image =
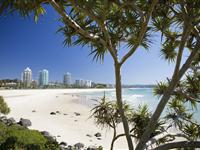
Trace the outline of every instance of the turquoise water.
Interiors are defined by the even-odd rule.
[[[137,108],[139,104],[140,105],[147,104],[150,111],[153,112],[157,106],[159,102],[159,97],[155,96],[154,96],[152,88],[127,88],[122,90],[123,100],[127,101],[128,102],[135,108]],[[85,93],[81,93],[81,95],[84,95],[88,97],[88,99],[93,99],[97,100],[104,96],[104,92],[87,92]],[[116,100],[115,96],[115,92],[114,90],[112,91],[106,91],[105,94],[108,99],[112,100]],[[200,121],[200,104],[198,104],[197,109],[198,110],[191,110],[194,114],[195,118]],[[163,115],[167,110],[167,108],[165,108]]]
[[[126,88],[128,89],[122,89],[122,94],[123,100],[127,101],[129,103],[135,107],[137,107],[139,105],[146,104],[148,105],[150,110],[154,110],[155,107],[158,103],[158,97],[155,97],[153,94],[153,90],[149,88],[133,88],[135,89],[128,88],[130,89]],[[80,94],[83,95],[88,96],[89,99],[95,99],[97,100],[104,96],[104,92],[84,92]],[[105,96],[110,100],[116,100],[115,95],[115,90],[111,90],[113,91],[105,91]]]

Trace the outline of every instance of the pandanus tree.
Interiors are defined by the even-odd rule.
[[[125,134],[123,133],[118,133],[117,130],[118,125],[121,123],[121,120],[119,112],[119,108],[116,101],[112,101],[108,99],[104,96],[96,105],[91,111],[92,113],[91,117],[93,117],[96,124],[101,128],[105,128],[112,129],[113,131],[113,137],[111,143],[110,150],[116,149],[114,147],[114,143],[120,138],[125,136]],[[130,133],[131,137],[137,142],[139,141],[141,137],[145,130],[147,124],[151,117],[151,113],[149,112],[147,104],[142,106],[140,104],[137,110],[131,107],[131,105],[126,102],[123,105],[123,109],[126,117],[131,128]],[[151,138],[153,138],[158,135],[166,131],[164,127],[164,122],[159,121],[156,126],[156,130],[152,133]],[[165,143],[166,139],[162,138]],[[162,143],[164,142],[159,142]]]
[[[94,118],[95,123],[101,128],[105,128],[112,129],[113,131],[113,136],[111,144],[111,148],[109,149],[113,150],[114,146],[114,142],[120,137],[125,135],[123,134],[118,134],[117,131],[117,127],[121,122],[121,118],[119,112],[119,108],[116,102],[117,101],[112,101],[106,98],[104,94],[104,97],[100,99],[96,105],[91,111],[92,114],[91,117]],[[130,105],[129,105],[125,103],[123,105],[123,109],[126,117],[129,119],[132,113],[132,109],[131,111]]]
[[[199,88],[200,82],[195,74],[187,75],[184,83],[180,81],[187,72],[194,66],[198,66],[199,63],[200,47],[199,17],[200,13],[199,9],[200,4],[200,0],[179,0],[173,1],[160,1],[156,7],[154,12],[152,15],[152,21],[156,31],[160,31],[164,40],[163,47],[161,51],[165,59],[171,62],[175,62],[174,72],[171,79],[166,79],[168,80],[166,84],[162,83],[159,84],[157,90],[157,94],[161,93],[161,98],[159,103],[139,143],[136,148],[138,150],[142,149],[149,139],[149,135],[150,136],[155,127],[155,123],[158,120],[166,105],[170,101],[176,101],[184,103],[187,101],[190,101],[192,105],[198,102],[200,93]],[[171,148],[178,148],[186,146],[190,147],[194,147],[200,144],[193,142],[189,143],[187,142],[177,143],[179,142],[166,145],[166,147]],[[182,59],[184,53],[188,55],[185,61]],[[190,115],[189,116],[185,116],[187,119]],[[182,112],[184,107],[182,107]],[[180,117],[180,111],[179,114]]]
[[[136,0],[136,1],[100,0],[20,0],[22,1],[14,0],[0,0],[0,12],[4,13],[8,11],[17,11],[23,16],[29,16],[32,12],[36,21],[38,18],[38,16],[45,13],[44,4],[52,6],[55,10],[60,16],[60,20],[63,24],[63,27],[58,30],[63,32],[65,37],[65,45],[87,45],[91,47],[91,54],[93,54],[96,59],[103,61],[104,55],[108,52],[112,57],[114,62],[115,74],[116,96],[117,102],[119,109],[119,113],[121,117],[129,148],[131,150],[133,149],[133,145],[131,137],[129,133],[129,125],[124,113],[123,106],[122,94],[121,85],[121,69],[122,65],[126,62],[137,49],[143,47],[148,48],[150,41],[150,33],[151,29],[149,25],[150,18],[153,11],[158,0],[146,1]],[[125,48],[124,54],[121,58],[119,55],[119,51],[123,49],[122,44]]]
[[[174,73],[171,79],[169,79],[164,91],[162,91],[160,101],[141,137],[136,148],[138,150],[144,149],[146,143],[150,140],[151,136],[155,129],[161,114],[174,93],[178,86],[180,81],[192,64],[199,64],[200,43],[199,20],[200,13],[199,8],[200,4],[200,0],[127,0],[19,0],[0,0],[0,14],[17,11],[23,16],[28,16],[33,13],[35,17],[34,18],[37,22],[38,16],[45,13],[44,5],[51,5],[60,16],[60,20],[64,25],[58,30],[64,33],[65,40],[65,44],[69,46],[74,45],[86,45],[91,47],[91,54],[93,54],[95,59],[103,61],[105,53],[108,53],[112,56],[114,64],[115,72],[116,98],[120,116],[122,120],[124,131],[128,144],[130,150],[134,149],[128,122],[123,109],[123,105],[121,85],[121,69],[124,63],[134,54],[136,50],[143,48],[147,49],[152,40],[151,31],[160,32],[162,36],[162,41],[163,47],[161,51],[163,55],[166,59],[175,63]],[[182,60],[183,53],[187,50],[189,54],[184,63]],[[189,91],[181,91],[183,96],[185,93],[187,96]],[[123,55],[119,55],[119,51],[125,50]],[[192,94],[192,95],[196,103],[197,96]]]

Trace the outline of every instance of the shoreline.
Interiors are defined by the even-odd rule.
[[[10,114],[6,117],[12,117],[16,120],[20,120],[20,118],[28,119],[32,122],[32,126],[28,128],[42,131],[46,131],[56,138],[57,142],[65,142],[69,145],[73,145],[77,143],[83,143],[87,146],[102,146],[105,150],[110,149],[110,146],[113,134],[113,131],[108,129],[102,129],[96,126],[93,118],[90,118],[91,114],[91,110],[96,102],[89,98],[85,95],[80,93],[86,93],[109,91],[114,91],[114,89],[60,89],[44,89],[40,90],[41,89],[37,90],[0,90],[0,96],[3,96],[8,105],[11,109]],[[124,150],[128,149],[126,139],[124,136],[115,142],[114,149],[119,150]],[[119,124],[117,130],[118,134],[123,133],[123,129],[122,124]],[[97,132],[101,133],[101,137],[98,138],[94,136]],[[51,115],[52,111],[56,114]],[[175,130],[171,132],[175,133]]]
[[[101,129],[94,124],[93,118],[89,118],[91,114],[90,113],[91,108],[83,104],[86,102],[90,103],[92,102],[87,100],[81,103],[81,99],[77,96],[80,92],[98,92],[112,90],[114,89],[65,89],[57,89],[53,90],[45,89],[43,90],[6,90],[4,91],[0,90],[0,95],[2,95],[10,108],[11,108],[11,113],[7,117],[14,117],[17,121],[21,118],[29,119],[32,123],[31,129],[35,129],[41,131],[48,131],[51,135],[55,136],[58,142],[65,142],[69,145],[73,145],[79,142],[83,143],[88,146],[94,145],[95,146],[103,146],[104,150],[110,149],[110,145],[113,134],[111,130],[107,129]],[[115,149],[119,150],[123,150],[127,149],[127,146],[125,138],[120,138],[115,144]],[[93,136],[100,131],[102,137],[99,138]],[[123,129],[122,126],[119,126],[119,133],[122,133]],[[51,112],[55,112],[57,111],[60,112],[55,115],[50,115]],[[77,112],[81,115],[76,115]]]

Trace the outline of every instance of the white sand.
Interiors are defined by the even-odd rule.
[[[80,100],[78,96],[71,94],[74,93],[86,92],[97,91],[104,91],[110,89],[49,89],[45,90],[0,90],[0,95],[4,97],[7,103],[11,109],[11,113],[7,116],[14,117],[17,121],[21,118],[31,119],[32,124],[31,129],[36,129],[42,131],[47,131],[51,133],[59,141],[66,141],[70,146],[78,142],[83,142],[86,146],[95,145],[102,145],[105,149],[109,149],[112,137],[112,131],[107,129],[102,130],[95,125],[93,118],[89,119],[90,113],[90,108],[82,103],[88,103]],[[128,148],[124,137],[116,141],[114,149],[119,150],[124,150]],[[103,133],[100,141],[93,135],[98,132]],[[54,112],[59,110],[61,114],[51,115],[50,116],[50,112]],[[76,116],[73,112],[77,112],[81,114],[80,116]],[[123,131],[121,126],[118,131]],[[92,135],[92,137],[85,136],[88,134]],[[37,112],[32,112],[33,109]],[[63,115],[67,113],[69,115]]]

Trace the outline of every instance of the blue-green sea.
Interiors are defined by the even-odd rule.
[[[137,109],[139,105],[142,105],[147,104],[150,111],[153,113],[156,108],[158,104],[160,99],[159,97],[154,95],[153,93],[153,89],[151,88],[126,88],[122,89],[122,94],[123,100],[127,101],[129,103],[133,106],[133,108]],[[104,92],[84,92],[80,94],[83,95],[87,97],[89,99],[97,100],[104,96]],[[200,104],[197,105],[197,109],[194,109],[192,110],[189,104],[185,104],[189,107],[187,107],[190,111],[194,113],[195,120],[196,119],[200,121]],[[115,95],[115,90],[110,90],[112,91],[105,91],[105,96],[110,100],[116,100]],[[164,115],[167,111],[167,107],[166,107],[162,115]]]

